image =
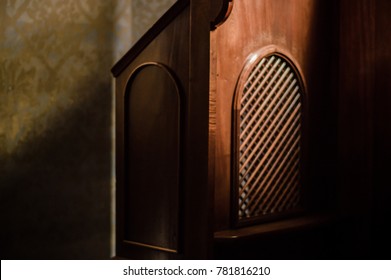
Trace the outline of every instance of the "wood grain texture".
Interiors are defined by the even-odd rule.
[[[374,119],[374,186],[373,229],[372,236],[376,237],[373,246],[373,252],[379,252],[379,256],[387,258],[391,248],[391,243],[389,239],[391,232],[388,222],[391,212],[389,205],[391,200],[391,190],[389,187],[389,176],[391,168],[391,126],[388,121],[391,120],[391,81],[390,77],[391,69],[391,32],[390,28],[391,22],[390,16],[391,10],[391,2],[384,0],[377,0],[375,9],[376,11],[375,24],[376,28],[375,33],[375,44],[376,48],[375,57],[375,74]]]
[[[180,159],[182,152],[181,113],[182,93],[176,79],[164,65],[153,63],[147,63],[137,68],[130,78],[124,98],[125,108],[125,176],[126,189],[125,230],[125,241],[143,246],[168,251],[179,252],[179,206],[181,182],[181,167]]]
[[[312,165],[314,170],[307,178],[314,181],[327,176],[322,166],[330,162],[328,153],[332,148],[327,141],[331,136],[324,138],[324,134],[335,135],[333,131],[326,130],[331,120],[325,114],[329,113],[332,96],[330,91],[332,51],[330,51],[332,42],[328,36],[333,26],[331,16],[332,6],[321,1],[312,0],[292,1],[270,1],[251,0],[247,1],[235,1],[232,12],[227,21],[211,33],[212,51],[217,58],[215,67],[216,71],[216,128],[215,201],[215,228],[218,230],[227,228],[231,226],[230,209],[231,198],[230,189],[232,179],[230,175],[232,164],[231,160],[232,142],[232,120],[233,96],[238,79],[246,61],[251,59],[251,55],[267,45],[275,45],[284,50],[297,61],[298,67],[302,69],[302,75],[307,85],[307,95],[304,99],[303,118],[303,125],[309,139],[316,145],[313,149],[310,143],[305,140],[303,146],[308,147],[304,157],[312,150],[311,157],[307,162],[307,166]],[[316,182],[316,193],[320,192],[322,183]],[[325,144],[321,150],[318,145]]]
[[[181,196],[178,205],[180,216],[179,230],[180,254],[175,254],[174,250],[159,251],[153,246],[144,249],[137,244],[118,243],[117,251],[119,256],[131,258],[185,258],[200,259],[214,257],[269,258],[357,258],[375,256],[373,249],[382,248],[386,254],[391,246],[388,238],[387,223],[390,212],[388,205],[391,197],[387,182],[391,159],[390,151],[391,133],[388,125],[391,87],[389,76],[391,53],[389,49],[391,35],[388,16],[391,6],[386,0],[331,1],[311,0],[258,0],[236,1],[230,17],[214,31],[210,31],[211,14],[219,10],[209,0],[187,2],[162,22],[163,26],[150,33],[114,67],[117,91],[117,126],[118,240],[124,240],[126,219],[122,210],[126,207],[124,157],[124,106],[121,102],[128,79],[134,69],[146,62],[159,62],[169,67],[178,79],[183,91],[183,109],[184,115],[181,136],[183,140],[183,164]],[[303,102],[303,165],[306,209],[310,212],[337,210],[338,218],[330,221],[327,215],[308,219],[300,219],[235,229],[232,220],[232,198],[231,194],[233,101],[238,80],[245,64],[258,50],[271,45],[277,46],[294,59],[306,86]],[[242,241],[226,243],[227,239]],[[221,2],[213,2],[218,6]]]
[[[209,9],[209,0],[200,1],[179,1],[158,23],[146,36],[115,65],[112,72],[116,77],[116,118],[117,126],[116,135],[117,159],[116,163],[117,169],[117,255],[121,257],[133,258],[164,259],[174,258],[203,259],[210,257],[213,246],[212,224],[213,210],[212,189],[208,183],[208,172],[209,86],[209,31],[210,26]],[[125,162],[124,154],[128,153],[124,142],[125,136],[125,127],[124,118],[126,110],[123,100],[123,95],[131,73],[140,65],[150,62],[158,63],[170,68],[177,79],[183,92],[182,105],[181,138],[183,142],[180,178],[181,182],[178,206],[179,223],[178,235],[180,246],[178,254],[165,250],[156,250],[156,246],[140,247],[140,242],[123,242],[126,238],[126,228],[132,226],[126,218],[125,213],[129,203],[127,193]],[[148,233],[148,225],[155,221],[144,221],[143,227],[137,233],[139,238],[143,233],[151,239],[159,240],[161,232]],[[163,158],[150,156],[148,160],[158,160],[162,165]],[[158,204],[169,202],[172,198],[163,195],[162,199],[167,201]],[[155,138],[155,147],[163,139]],[[151,176],[159,175],[159,170],[154,170]],[[140,225],[148,215],[139,219]],[[175,153],[175,144],[169,148]],[[151,84],[155,86],[154,79],[151,75]],[[155,81],[157,87],[160,81]]]
[[[267,224],[255,225],[242,228],[215,232],[214,236],[217,242],[228,242],[241,239],[255,239],[260,236],[271,235],[278,233],[293,231],[299,231],[303,229],[309,228],[328,223],[332,220],[331,217],[323,215],[315,215],[311,216],[301,217],[287,220],[271,222]]]
[[[187,145],[187,173],[185,173],[187,189],[185,200],[185,216],[187,221],[184,232],[184,237],[187,241],[184,250],[188,252],[187,258],[195,259],[208,258],[212,255],[213,245],[213,236],[212,232],[213,224],[213,194],[214,190],[208,183],[208,176],[209,170],[208,161],[209,151],[208,147],[209,115],[209,53],[210,43],[209,39],[210,25],[210,0],[194,0],[190,2],[190,25],[191,31],[190,35],[189,62],[189,91],[188,108],[189,112],[186,125],[189,129],[186,136],[188,140]]]
[[[223,23],[229,16],[232,10],[234,4],[234,0],[213,0],[215,1],[211,1],[211,30],[213,30]]]
[[[373,132],[373,105],[374,75],[375,27],[374,14],[375,10],[374,1],[364,0],[360,1],[340,1],[339,63],[339,88],[338,111],[339,117],[338,121],[339,165],[339,182],[340,197],[339,206],[344,213],[351,216],[356,221],[357,233],[354,239],[364,245],[355,253],[363,257],[368,252],[370,206],[373,194],[372,190]]]
[[[183,115],[189,109],[187,104],[189,88],[189,68],[185,66],[189,65],[189,22],[190,10],[188,7],[183,10],[161,31],[152,38],[147,38],[148,43],[141,51],[136,45],[136,51],[132,50],[118,64],[120,68],[116,82],[116,143],[117,189],[117,255],[121,257],[145,259],[143,258],[154,259],[181,258],[182,255],[174,254],[123,242],[126,238],[126,229],[133,226],[126,219],[125,213],[129,203],[127,196],[128,189],[125,178],[128,171],[125,168],[125,159],[124,155],[128,152],[125,145],[125,110],[124,95],[127,83],[131,75],[136,68],[145,63],[159,63],[170,68],[179,82],[179,87],[183,90],[182,109]],[[179,247],[183,247],[183,239],[181,239],[184,225],[180,223],[178,226],[178,237]],[[182,186],[180,192],[180,196],[178,204],[181,214],[183,211],[183,190],[186,187]],[[181,133],[181,139],[186,139],[186,132]],[[148,235],[146,226],[140,230],[144,230],[146,235]],[[187,117],[183,116],[183,122],[186,122]],[[155,221],[146,221],[146,225],[150,223]],[[139,216],[142,218],[142,211]],[[137,56],[133,55],[137,52]],[[129,60],[131,56],[133,60]]]
[[[391,5],[389,1],[383,0],[362,0],[358,1],[340,1],[339,63],[338,136],[339,146],[339,176],[338,180],[339,196],[338,204],[340,211],[351,218],[355,222],[352,231],[353,242],[362,245],[353,252],[355,257],[364,258],[388,258],[391,243],[389,239],[390,232],[387,222],[391,213],[389,205],[391,198],[391,192],[389,186],[389,174],[391,158],[391,132],[389,122],[390,118],[391,92],[390,74],[391,54],[389,46],[391,42],[390,19]]]

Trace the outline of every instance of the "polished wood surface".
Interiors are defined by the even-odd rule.
[[[210,31],[210,0],[193,0],[190,4],[191,15],[190,16],[190,24],[191,28],[189,54],[189,77],[188,118],[186,124],[188,131],[186,135],[187,139],[187,158],[185,178],[186,192],[184,213],[186,221],[184,232],[184,237],[187,241],[184,250],[189,252],[187,258],[195,259],[204,258],[210,258],[213,253],[213,214],[214,209],[213,200],[213,195],[214,189],[209,183],[208,177],[209,173],[208,163],[209,153],[208,141],[209,136],[209,57],[210,41],[209,43]]]
[[[391,161],[391,126],[389,122],[391,119],[391,81],[390,77],[391,69],[391,32],[390,25],[391,1],[376,1],[375,29],[375,62],[374,66],[375,72],[375,81],[374,110],[374,140],[373,144],[374,148],[374,189],[373,212],[372,232],[371,236],[375,237],[373,244],[373,252],[380,251],[380,255],[390,258],[391,244],[388,237],[391,236],[391,229],[388,222],[391,215],[391,209],[390,205],[391,197],[390,179]]]
[[[195,18],[202,18],[209,5],[197,6],[193,3],[176,4],[163,18],[164,27],[152,28],[146,36],[114,66],[113,71],[116,76],[116,141],[117,157],[116,161],[117,171],[117,255],[121,257],[134,258],[207,258],[208,240],[212,240],[212,231],[207,228],[211,225],[206,217],[210,208],[208,201],[207,168],[206,164],[208,156],[207,144],[208,130],[208,113],[209,25],[209,18],[204,20],[204,29],[200,23],[192,32],[191,26],[197,26],[191,21]],[[182,152],[179,156],[181,160],[181,167],[180,178],[168,179],[181,182],[180,187],[175,183],[170,186],[171,190],[159,196],[163,201],[158,201],[159,191],[155,194],[149,194],[155,197],[160,213],[156,212],[156,208],[145,205],[145,200],[139,200],[134,196],[129,202],[130,191],[138,186],[132,186],[130,190],[126,179],[130,177],[129,170],[125,170],[125,163],[127,155],[133,157],[132,151],[124,141],[127,127],[124,123],[127,109],[124,96],[129,79],[136,68],[146,63],[158,63],[170,70],[178,81],[179,87],[184,97],[180,100],[183,117],[181,121],[180,138],[183,144]],[[178,240],[178,247],[174,246],[175,239],[168,242],[162,240],[158,232],[153,232],[159,217],[166,217],[170,222],[164,226],[170,227],[165,232],[175,232],[175,203],[169,207],[162,207],[172,200],[171,195],[177,196],[178,187],[180,197],[178,202],[179,212],[178,237],[170,237]],[[158,145],[164,140],[163,136],[167,134],[167,126],[163,123],[159,123],[164,126],[157,129],[150,145]],[[153,174],[146,176],[145,180],[150,183],[159,184],[151,189],[159,188],[162,184],[157,178],[151,179],[162,171],[153,170]],[[132,228],[133,224],[126,219],[129,215],[135,219],[144,220],[144,225],[135,231]],[[142,246],[138,243],[146,243],[178,250],[177,254],[150,247]],[[143,86],[153,89],[162,85],[144,81]],[[175,143],[167,147],[174,157],[177,150]],[[165,164],[166,160],[163,153],[157,164]],[[149,120],[148,109],[144,117],[147,124],[154,119]],[[163,90],[162,94],[173,94],[170,88],[166,88],[167,93]],[[149,190],[138,190],[143,195],[147,195]],[[155,159],[151,156],[143,160],[152,161]],[[130,243],[125,241],[129,236],[133,239]],[[138,155],[137,147],[132,147],[133,151]],[[139,143],[146,141],[144,136]],[[137,134],[141,137],[148,134]],[[145,90],[140,90],[140,95]],[[155,163],[151,163],[155,169]],[[139,219],[135,216],[140,214]],[[160,135],[155,135],[160,131]]]
[[[212,190],[208,184],[208,136],[209,84],[209,36],[210,26],[209,1],[179,1],[159,21],[111,70],[116,77],[116,121],[117,215],[116,253],[120,257],[143,259],[152,259],[209,258],[213,247],[212,222],[211,210],[213,211]],[[162,87],[165,82],[155,73],[147,73],[149,78],[141,79],[135,95],[143,105],[144,113],[140,111],[141,106],[126,102],[125,93],[133,72],[146,64],[159,64],[169,71],[177,82],[177,87],[182,94],[178,100],[172,100],[176,90],[170,86]],[[173,136],[178,128],[178,121],[173,114],[178,111],[178,102],[180,102],[180,119],[179,138]],[[150,198],[153,203],[149,205],[144,205]],[[135,178],[141,172],[144,178]],[[133,96],[133,91],[130,87],[129,96]],[[127,134],[130,142],[126,144]],[[180,164],[174,160],[179,157]],[[147,102],[152,102],[149,109]]]
[[[177,252],[179,248],[179,206],[181,182],[181,149],[183,145],[181,137],[181,111],[182,93],[176,80],[165,66],[155,63],[147,63],[136,69],[130,77],[125,94],[125,180],[126,188],[125,231],[125,241],[142,246],[151,247]]]
[[[211,13],[211,30],[213,30],[223,23],[229,16],[232,10],[233,6],[233,1],[235,0],[213,0],[215,1],[211,1],[211,5],[210,9]]]
[[[242,239],[253,239],[261,236],[277,234],[284,232],[287,232],[295,230],[299,231],[300,230],[316,227],[322,225],[328,224],[333,219],[329,216],[323,215],[314,215],[310,216],[307,216],[289,219],[288,220],[276,221],[265,224],[255,225],[237,229],[233,229],[215,232],[214,236],[217,242],[227,242]]]
[[[331,65],[333,53],[332,41],[329,34],[333,26],[331,15],[333,12],[332,5],[317,0],[287,1],[250,0],[246,1],[234,1],[232,11],[228,19],[211,34],[211,52],[212,62],[211,69],[215,69],[216,81],[211,83],[216,97],[215,182],[215,230],[228,229],[232,224],[232,216],[236,214],[231,212],[232,197],[230,188],[232,184],[231,169],[233,165],[232,161],[232,113],[234,94],[237,83],[246,61],[251,60],[251,56],[261,49],[270,45],[274,45],[288,53],[297,63],[297,67],[302,70],[302,76],[307,89],[303,101],[303,121],[304,139],[302,145],[304,149],[304,166],[313,168],[306,177],[309,182],[305,182],[306,186],[313,189],[306,192],[310,194],[312,190],[320,196],[321,191],[333,178],[329,172],[327,182],[321,182],[320,177],[326,177],[325,166],[331,162],[333,146],[328,140],[335,136],[335,132],[328,128],[333,126],[333,118],[330,113],[332,99],[331,88],[332,74]],[[322,150],[317,147],[312,149],[310,145],[322,145]],[[311,158],[306,158],[311,150]]]
[[[264,0],[228,1],[189,0],[177,2],[166,14],[112,69],[116,82],[117,256],[140,259],[145,258],[163,259],[246,258],[365,258],[385,256],[391,248],[387,223],[390,212],[389,204],[391,194],[388,182],[391,159],[390,99],[391,85],[389,77],[391,63],[389,17],[391,6],[386,0],[329,1],[315,0]],[[302,169],[305,216],[277,217],[282,220],[264,221],[257,225],[236,227],[232,203],[238,203],[232,197],[232,152],[234,96],[238,81],[246,63],[258,50],[271,45],[276,46],[294,62],[303,81],[304,86],[302,133]],[[175,83],[155,89],[167,80],[154,73],[147,73],[137,90],[132,91],[131,77],[140,66],[157,63],[169,72]],[[126,92],[138,100],[151,115],[143,114],[138,107],[124,97]],[[145,183],[137,174],[149,175],[149,169],[155,176]],[[156,95],[162,97],[148,110],[146,104]],[[147,198],[153,201],[151,209],[146,208]],[[175,92],[179,92],[179,99],[172,99]],[[153,150],[147,150],[150,146],[156,148],[156,157]],[[142,163],[133,170],[127,168]],[[147,129],[153,132],[148,139]]]
[[[374,71],[373,65],[374,61],[375,36],[374,7],[375,1],[341,1],[340,6],[339,60],[339,88],[338,109],[339,119],[338,123],[339,163],[338,167],[340,171],[338,185],[340,195],[338,205],[342,212],[356,220],[357,232],[354,236],[356,242],[362,242],[363,246],[356,254],[361,255],[369,250],[369,244],[364,240],[369,238],[370,206],[373,186],[372,177],[373,168],[372,164],[373,118],[373,109]],[[353,194],[356,199],[350,199]]]
[[[389,121],[391,117],[391,82],[390,78],[391,52],[389,47],[391,42],[390,18],[391,2],[383,0],[369,0],[349,1],[345,0],[340,2],[339,62],[338,135],[339,170],[338,185],[338,207],[340,212],[350,217],[354,222],[352,237],[356,243],[363,244],[352,253],[359,258],[367,258],[372,255],[381,258],[389,258],[391,247],[389,237],[391,233],[388,222],[391,212],[389,205],[391,198],[391,192],[389,181],[389,171],[391,167],[391,131]]]
[[[187,105],[189,81],[189,69],[183,65],[189,65],[189,37],[185,38],[182,34],[189,34],[189,23],[190,9],[188,7],[175,12],[175,16],[163,30],[156,33],[154,39],[148,38],[149,43],[141,50],[131,50],[113,69],[117,74],[116,83],[116,170],[117,175],[116,208],[117,221],[116,238],[116,252],[119,257],[136,258],[151,258],[155,259],[180,258],[180,255],[144,246],[149,245],[177,250],[179,254],[183,253],[183,222],[183,193],[184,183],[180,175],[167,180],[175,180],[171,186],[166,185],[168,193],[163,196],[169,201],[160,201],[158,205],[142,206],[143,200],[137,201],[139,195],[155,197],[151,201],[159,201],[159,191],[155,194],[147,189],[142,189],[132,194],[131,189],[137,189],[138,185],[128,185],[144,179],[129,178],[130,174],[127,168],[127,158],[132,150],[142,158],[138,150],[142,151],[142,147],[132,146],[125,142],[130,128],[126,125],[131,124],[126,114],[136,114],[138,105],[129,112],[131,104],[127,104],[126,99],[130,79],[136,70],[146,64],[153,64],[157,63],[170,71],[177,81],[177,86],[182,95],[176,102],[181,102],[181,126],[186,122],[187,114]],[[174,215],[174,217],[166,217],[171,223],[172,229],[167,229],[166,233],[172,233],[177,232],[177,240],[173,240],[166,235],[168,239],[162,240],[159,231],[153,232],[158,214],[156,210],[173,200],[166,195],[170,194],[179,197],[174,208],[164,210],[166,214]],[[173,141],[168,139],[163,139],[168,123],[163,127],[159,127],[160,135],[153,134],[151,139],[147,133],[144,138],[140,138],[139,144],[150,142],[158,149],[161,141]],[[158,170],[152,169],[150,174],[144,174],[145,180],[141,186],[147,187],[150,183],[159,185],[149,186],[151,190],[159,189],[160,183],[155,180],[165,175]],[[136,116],[135,124],[143,130],[143,122],[153,124],[153,119],[159,120],[159,116],[149,115],[146,107],[146,112],[141,116]],[[143,81],[139,86],[151,89],[146,91],[146,97],[142,97],[144,89],[139,89],[140,98],[154,98],[153,91],[157,86],[148,79]],[[186,149],[185,132],[181,127],[179,138],[183,143],[181,150]],[[149,165],[154,164],[152,153],[145,148],[145,152],[150,156],[143,159]],[[173,93],[170,88],[164,88],[170,92],[160,91],[163,96],[175,96],[175,89]],[[132,231],[133,222],[142,223],[136,231]],[[178,155],[178,150],[174,148],[171,152],[177,155],[184,161],[183,154]],[[164,153],[160,160],[159,164],[165,164]],[[137,132],[133,137],[141,137],[144,135]],[[177,224],[175,226],[175,217],[178,217]],[[175,141],[170,144],[172,149]],[[138,202],[134,205],[129,204],[133,202]],[[178,119],[174,122],[178,125]],[[135,51],[137,56],[132,55]],[[119,69],[119,74],[115,71]],[[136,209],[137,205],[141,209]],[[152,232],[148,232],[148,227]]]
[[[215,233],[216,242],[215,245],[215,257],[219,259],[246,260],[253,259],[257,260],[270,259],[298,260],[307,259],[331,259],[340,254],[341,244],[336,243],[346,225],[346,221],[342,220],[336,220],[328,216],[316,215],[289,219],[284,221],[278,221],[237,229],[223,231]]]

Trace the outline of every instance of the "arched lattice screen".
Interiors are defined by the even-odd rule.
[[[236,105],[236,128],[234,144],[236,149],[236,186],[238,202],[238,221],[264,217],[280,213],[285,213],[298,208],[301,201],[301,180],[300,176],[301,156],[300,148],[301,142],[302,97],[303,91],[301,80],[293,64],[284,56],[278,53],[272,53],[256,61],[251,67],[241,86]]]

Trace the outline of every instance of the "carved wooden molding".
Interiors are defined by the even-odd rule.
[[[233,0],[220,0],[218,1],[212,1],[211,6],[211,20],[212,18],[211,25],[211,30],[213,30],[223,23],[224,23],[231,13],[233,6]]]

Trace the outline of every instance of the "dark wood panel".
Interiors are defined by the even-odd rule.
[[[134,244],[169,251],[178,252],[179,225],[180,155],[181,149],[180,132],[180,104],[181,100],[178,84],[167,68],[163,65],[150,63],[138,67],[130,78],[125,95],[125,198],[126,202],[125,225],[125,240]]]
[[[252,259],[256,260],[271,259],[281,260],[294,259],[334,259],[336,255],[339,255],[339,240],[341,236],[339,231],[346,226],[346,222],[333,220],[326,216],[310,216],[262,225],[255,226],[236,230],[217,232],[215,245],[216,257],[220,259],[247,260]]]
[[[117,252],[119,256],[131,258],[210,258],[213,249],[212,228],[227,235],[244,232],[246,241],[230,246],[218,242],[217,257],[229,257],[235,256],[232,249],[242,257],[282,257],[274,248],[300,250],[307,253],[294,252],[284,256],[299,257],[323,256],[356,258],[381,255],[369,252],[381,248],[385,254],[390,247],[387,219],[391,213],[388,206],[391,196],[387,182],[391,159],[390,150],[391,134],[388,122],[390,118],[390,48],[389,13],[391,6],[386,0],[331,1],[313,0],[258,0],[234,1],[232,13],[225,22],[210,33],[212,19],[212,30],[229,11],[226,0],[215,1],[201,0],[197,1],[179,1],[113,69],[116,78],[117,164]],[[292,225],[292,230],[297,233],[270,234],[268,238],[249,229],[231,230],[231,201],[232,111],[235,87],[246,60],[251,54],[268,45],[276,45],[295,59],[306,84],[304,127],[307,136],[303,146],[305,150],[306,187],[310,210],[329,210],[330,202],[347,218],[313,231],[304,232]],[[166,144],[172,154],[158,153],[157,162],[145,162],[129,173],[125,168],[125,155],[137,156],[149,152],[146,142],[143,149],[128,151],[125,145],[125,118],[124,93],[130,76],[138,66],[150,62],[163,64],[171,69],[183,90],[181,104],[182,120],[179,138]],[[183,141],[179,186],[175,178],[165,185],[175,185],[173,192],[157,188],[153,203],[156,207],[147,216],[147,222],[159,215],[171,225],[168,229],[154,224],[151,230],[146,224],[134,231],[131,224],[144,223],[141,217],[127,215],[127,205],[133,214],[145,204],[126,194],[126,178],[131,180],[145,169],[158,169],[156,178],[150,178],[152,188],[164,180],[164,176],[177,168],[178,163],[157,168],[167,157],[177,157],[176,142]],[[150,122],[149,127],[156,133],[163,134],[169,132],[161,130],[164,125],[155,127]],[[176,108],[172,100],[154,107]],[[180,197],[172,203],[179,215],[164,203],[175,198]],[[145,188],[138,192],[139,197],[151,196]],[[151,88],[145,92],[153,92],[153,83],[143,83]],[[327,250],[327,254],[316,255],[317,250]],[[153,246],[162,246],[169,250],[163,251]],[[133,185],[145,183],[139,178]],[[122,242],[127,239],[137,240],[132,243]],[[152,246],[143,247],[137,243],[145,243]],[[142,114],[130,117],[135,121]],[[246,250],[250,247],[255,249],[249,254]],[[169,239],[177,234],[180,239]],[[173,253],[180,248],[180,254]],[[160,147],[152,141],[152,146]]]
[[[331,217],[323,215],[311,215],[313,216],[308,216],[296,218],[280,221],[275,221],[267,224],[255,225],[237,229],[233,229],[215,232],[214,236],[217,242],[230,242],[241,239],[255,239],[259,237],[265,237],[266,235],[270,235],[284,233],[288,233],[292,231],[299,231],[303,229],[311,228],[326,224],[331,223],[332,219]]]
[[[192,258],[201,259],[210,257],[212,250],[212,222],[213,212],[212,193],[213,189],[208,184],[208,134],[209,84],[209,58],[210,4],[208,0],[200,1],[181,1],[187,4],[178,10],[168,12],[175,18],[166,18],[163,22],[164,27],[153,28],[153,32],[139,42],[113,69],[116,79],[116,130],[117,206],[117,255],[122,257],[142,259],[167,258]],[[183,143],[183,151],[180,175],[181,179],[179,207],[179,230],[180,253],[163,252],[152,248],[142,248],[136,244],[131,244],[124,242],[128,223],[125,213],[128,197],[125,191],[126,184],[125,180],[127,172],[124,168],[126,150],[124,139],[125,135],[124,124],[125,109],[123,101],[123,94],[130,76],[139,65],[150,62],[163,64],[170,68],[178,80],[183,92],[181,100],[181,110],[183,114],[180,139]],[[151,235],[144,225],[137,234],[141,235],[143,230],[146,236]],[[151,86],[156,83],[151,79]],[[129,223],[129,230],[133,227]],[[154,139],[159,143],[160,139]]]
[[[391,248],[391,242],[389,238],[391,235],[391,230],[389,226],[389,217],[391,217],[391,209],[390,205],[391,197],[390,179],[391,161],[391,127],[390,123],[391,117],[391,81],[390,77],[391,69],[391,20],[390,16],[391,12],[391,2],[386,0],[376,0],[375,39],[376,52],[375,57],[375,86],[374,109],[374,191],[373,224],[373,228],[372,235],[374,239],[373,246],[373,252],[375,256],[389,259]]]
[[[339,60],[338,134],[339,172],[338,188],[339,198],[338,202],[339,210],[353,219],[356,229],[351,234],[354,241],[363,245],[356,248],[355,257],[365,257],[369,251],[370,211],[373,192],[372,178],[373,174],[372,166],[373,132],[373,101],[374,79],[375,30],[375,2],[370,0],[362,0],[358,1],[340,1]]]
[[[127,192],[126,179],[129,175],[125,167],[125,155],[130,152],[126,150],[125,139],[125,112],[124,96],[128,82],[132,74],[141,65],[158,63],[167,67],[172,71],[173,75],[178,81],[178,86],[182,92],[181,101],[181,119],[180,138],[183,144],[182,150],[185,155],[186,143],[186,118],[189,82],[189,49],[190,9],[188,7],[183,9],[161,30],[152,38],[148,38],[148,42],[142,50],[131,50],[114,68],[119,67],[116,80],[116,191],[116,256],[134,259],[161,259],[182,258],[184,254],[180,249],[184,248],[183,232],[184,224],[183,215],[184,194],[186,187],[183,178],[185,170],[180,174],[180,182],[184,182],[179,187],[178,213],[173,215],[179,219],[177,226],[177,242],[183,245],[178,248],[181,253],[164,252],[155,248],[125,242],[127,233],[133,229],[132,221],[127,220],[127,215],[129,203],[128,198],[133,195]],[[158,231],[150,232],[146,226],[140,226],[136,235],[144,235],[150,239],[155,235],[159,235]],[[151,91],[155,88],[157,92],[161,86],[149,78],[148,85]],[[186,166],[185,156],[181,154],[181,166]],[[159,147],[160,139],[155,137],[154,142],[155,147]],[[150,157],[143,159],[153,161],[155,157],[148,152]],[[168,217],[172,212],[168,209],[164,210]],[[163,195],[167,200],[171,201],[170,197]],[[163,202],[158,202],[161,207],[164,207]],[[149,109],[146,109],[145,115],[148,115]],[[152,176],[148,176],[145,180],[150,180]],[[166,231],[175,230],[175,223],[173,228]],[[141,223],[142,215],[138,222]],[[144,240],[137,240],[139,243]],[[138,198],[134,197],[130,200]]]
[[[184,236],[185,240],[185,253],[188,252],[186,257],[193,259],[203,259],[211,257],[213,249],[213,236],[212,232],[213,224],[213,187],[208,184],[208,159],[209,155],[208,144],[209,114],[209,50],[210,44],[209,40],[210,24],[210,0],[193,0],[190,4],[190,8],[191,12],[190,19],[191,32],[189,41],[190,45],[189,52],[189,73],[188,118],[186,124],[188,131],[186,135],[187,139],[186,154],[187,159],[185,176],[186,180],[185,210],[184,213],[186,220]]]
[[[387,222],[391,213],[389,205],[391,198],[391,192],[388,184],[391,156],[391,132],[389,122],[391,118],[390,110],[391,100],[391,83],[389,77],[391,61],[391,54],[389,46],[391,42],[390,20],[391,4],[386,0],[361,0],[357,1],[340,1],[339,60],[338,137],[339,168],[338,193],[338,210],[352,221],[352,228],[347,232],[354,243],[359,245],[354,246],[350,253],[354,258],[389,258],[391,244],[389,240],[390,230]]]

